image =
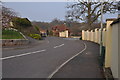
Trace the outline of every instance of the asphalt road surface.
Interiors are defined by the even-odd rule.
[[[64,65],[66,65],[67,61],[71,60],[73,58],[83,52],[86,51],[87,48],[85,43],[84,41],[76,40],[69,40],[61,38],[55,37],[48,37],[44,40],[40,41],[35,41],[34,43],[36,44],[28,44],[30,45],[14,48],[16,47],[10,48],[3,48],[2,63],[2,77],[5,78],[51,78],[54,74],[55,76],[56,71]]]

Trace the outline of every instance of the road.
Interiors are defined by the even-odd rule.
[[[50,78],[61,68],[67,63],[74,58],[83,52],[87,49],[85,42],[78,40],[69,40],[61,38],[55,37],[48,37],[44,40],[42,41],[36,41],[36,43],[35,44],[31,44],[27,46],[25,46],[18,48],[3,48],[3,55],[2,59],[3,63],[2,63],[3,68],[2,70],[3,78]]]

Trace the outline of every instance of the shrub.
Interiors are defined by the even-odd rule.
[[[12,20],[14,24],[14,26],[19,26],[24,28],[29,27],[33,26],[32,25],[30,21],[26,18],[21,18],[15,17],[17,18],[13,18],[13,20]]]
[[[42,37],[38,34],[30,34],[29,36],[35,39],[36,39],[40,40],[41,38]]]

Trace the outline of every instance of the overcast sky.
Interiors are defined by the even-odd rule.
[[[49,22],[56,18],[60,19],[61,20],[65,20],[65,17],[67,9],[65,8],[67,4],[70,4],[66,2],[7,2],[2,4],[6,6],[6,7],[14,9],[17,13],[18,12],[21,17],[24,17],[30,19],[32,21],[40,21]],[[117,18],[117,14],[107,14],[105,15],[104,16],[104,20],[105,22],[106,18]]]

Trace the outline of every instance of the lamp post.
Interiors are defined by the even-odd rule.
[[[102,38],[103,34],[102,36],[103,24],[103,2],[101,2],[101,26],[100,30],[101,28],[100,33],[100,59],[103,59],[101,57],[102,53],[102,49],[103,43]]]

